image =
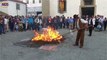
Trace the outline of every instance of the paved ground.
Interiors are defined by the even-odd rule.
[[[86,31],[85,36],[86,34],[85,38],[85,42],[84,46],[85,44],[84,48],[81,49],[78,47],[71,46],[74,44],[76,34],[75,32],[73,36],[67,32],[69,32],[69,30],[64,29],[60,29],[62,30],[59,30],[61,34],[65,36],[66,40],[62,43],[57,45],[58,46],[56,51],[47,51],[38,49],[37,45],[36,47],[32,47],[26,46],[27,44],[24,45],[22,44],[23,45],[19,44],[18,45],[15,43],[21,42],[23,40],[28,39],[33,37],[33,33],[31,31],[23,32],[8,32],[7,34],[3,35],[0,36],[0,60],[107,60],[107,31],[105,32],[94,32],[92,37],[89,37],[87,36],[88,34]]]

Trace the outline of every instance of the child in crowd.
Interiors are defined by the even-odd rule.
[[[18,31],[18,23],[15,23],[15,30]]]
[[[20,21],[18,25],[19,28],[18,29],[21,33],[23,30],[23,25],[21,21]]]
[[[102,29],[101,30],[102,27],[100,23],[97,25],[97,31],[101,31]]]

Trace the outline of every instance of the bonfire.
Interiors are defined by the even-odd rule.
[[[60,35],[58,31],[53,28],[48,26],[45,30],[44,28],[41,34],[35,31],[35,33],[34,31],[35,35],[32,39],[33,42],[43,41],[44,42],[59,42],[60,43],[63,37]]]

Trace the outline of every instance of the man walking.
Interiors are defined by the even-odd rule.
[[[90,17],[88,21],[89,31],[89,35],[87,36],[92,36],[92,32],[94,28],[95,22],[95,18],[94,17]]]

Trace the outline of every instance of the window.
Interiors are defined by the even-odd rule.
[[[29,4],[29,0],[27,0],[27,4]]]
[[[20,10],[20,4],[16,4],[16,10]]]
[[[84,4],[87,5],[93,5],[93,0],[84,0]]]
[[[33,4],[35,4],[35,0],[33,0]]]
[[[43,1],[39,0],[39,4],[40,3]]]

